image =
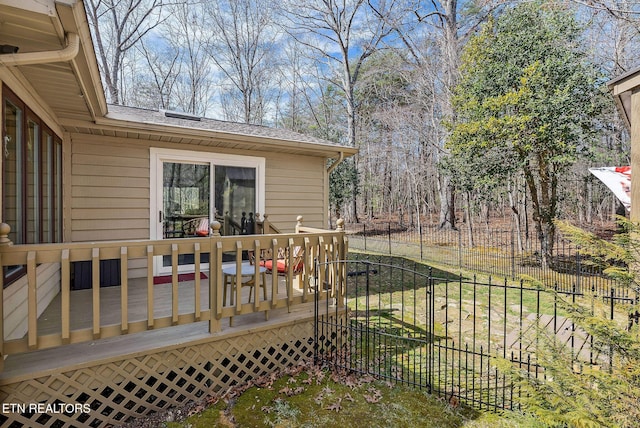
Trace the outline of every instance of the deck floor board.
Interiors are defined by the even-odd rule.
[[[289,312],[286,307],[270,311],[269,320],[265,320],[264,313],[254,313],[235,316],[233,326],[223,322],[220,332],[208,333],[209,324],[207,321],[175,326],[75,344],[9,356],[5,359],[4,371],[0,372],[0,385],[10,379],[12,383],[18,378],[36,373],[45,374],[62,370],[66,368],[92,364],[98,361],[122,358],[124,356],[147,352],[161,348],[184,346],[214,337],[226,337],[288,324],[303,319],[308,319],[314,315],[314,303],[311,302],[293,306]]]

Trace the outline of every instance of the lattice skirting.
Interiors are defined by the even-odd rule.
[[[168,348],[143,355],[137,355],[110,362],[31,379],[0,387],[0,403],[46,403],[54,406],[50,413],[13,412],[0,412],[0,427],[99,427],[122,424],[130,420],[214,393],[272,372],[313,356],[313,320],[305,320],[292,325],[281,326],[270,330],[256,331],[227,338],[214,337],[206,343],[201,340],[193,345]],[[72,410],[68,405],[74,403],[91,407],[88,413],[65,411]]]

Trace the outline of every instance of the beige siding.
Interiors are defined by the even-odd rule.
[[[304,224],[313,227],[325,227],[326,210],[324,204],[324,169],[325,162],[323,158],[284,156],[267,158],[266,167],[266,202],[265,209],[269,216],[269,220],[278,226],[284,232],[293,232],[295,225],[296,217],[301,214],[304,218]]]
[[[65,189],[71,196],[71,241],[92,241],[122,239],[148,239],[150,226],[149,217],[150,193],[150,141],[102,137],[80,134],[72,134],[72,150],[71,185]],[[271,222],[283,231],[293,231],[297,215],[304,215],[304,225],[323,228],[326,224],[325,159],[320,157],[289,155],[279,153],[236,151],[223,150],[219,153],[264,157],[266,161],[265,176],[265,210]],[[216,150],[194,145],[194,151],[216,152]],[[174,146],[163,144],[162,148],[187,149],[184,145]]]
[[[6,340],[22,338],[27,332],[28,323],[27,298],[27,280],[25,275],[4,290],[4,336]],[[45,264],[37,267],[37,300],[38,316],[40,316],[60,290],[60,272],[58,264]]]
[[[102,138],[73,133],[71,149],[72,162],[71,175],[71,241],[93,241],[123,239],[149,239],[149,152],[148,147],[125,140],[121,142],[109,141]]]

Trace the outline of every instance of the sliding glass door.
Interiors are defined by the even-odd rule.
[[[152,239],[193,238],[209,235],[208,225],[216,218],[222,225],[222,235],[252,233],[251,224],[255,212],[263,211],[264,203],[264,158],[183,151],[151,149],[151,185],[152,189],[151,208],[152,219],[150,235]],[[166,256],[157,258],[154,269],[155,275],[171,273],[171,257]],[[184,254],[179,257],[179,272],[188,272],[193,270],[194,258],[193,254]],[[208,269],[209,254],[202,254],[201,261],[204,270]]]
[[[162,163],[162,208],[159,213],[163,226],[162,238],[184,237],[191,234],[195,235],[196,229],[200,225],[199,219],[207,219],[211,210],[210,198],[211,194],[211,166],[207,164],[186,163],[167,161]]]

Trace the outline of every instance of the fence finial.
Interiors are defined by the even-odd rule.
[[[213,236],[221,236],[220,233],[221,226],[222,226],[220,222],[216,221],[212,221],[210,225],[212,230],[213,230]]]
[[[336,231],[340,232],[344,231],[344,223],[345,223],[344,219],[340,218],[336,220]]]
[[[300,216],[297,216],[297,223],[295,227],[295,233],[299,233],[300,231],[300,229],[303,225],[303,220],[304,220],[302,215],[298,215]]]
[[[11,226],[6,223],[0,223],[0,246],[8,246],[13,245],[13,243],[9,238],[8,236],[11,231]]]

